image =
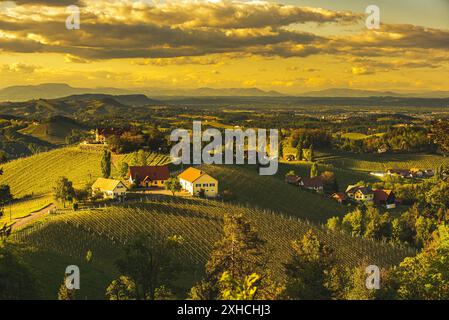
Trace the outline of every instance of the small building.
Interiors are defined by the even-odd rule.
[[[92,192],[94,195],[98,193],[102,193],[105,199],[124,199],[126,196],[127,187],[119,180],[112,179],[98,178],[92,186]]]
[[[293,185],[298,186],[301,180],[301,177],[300,177],[296,175],[287,175],[285,178],[285,182]]]
[[[189,167],[178,176],[182,189],[186,191],[192,195],[197,196],[203,195],[207,197],[217,197],[218,193],[218,180],[217,180],[202,170],[197,169],[193,167]]]
[[[133,184],[137,184],[142,187],[146,188],[151,187],[165,188],[165,182],[169,179],[170,175],[168,166],[164,165],[165,166],[130,166],[128,172],[129,182]]]
[[[341,204],[345,204],[348,200],[348,198],[346,194],[342,192],[338,192],[331,195],[331,199],[335,200],[336,201]]]
[[[406,169],[389,169],[387,172],[388,175],[400,176],[400,177],[408,179],[408,178],[412,178],[412,174],[411,174],[410,170]]]
[[[299,182],[299,186],[304,188],[306,189],[313,190],[317,192],[323,192],[324,190],[324,181],[320,178],[322,177],[313,177],[311,178],[302,178]]]
[[[372,192],[374,192],[374,196],[373,200],[376,205],[382,205],[387,207],[387,209],[391,209],[396,207],[396,200],[394,192],[392,190],[382,189],[377,189]]]
[[[374,194],[373,190],[369,187],[350,185],[349,185],[346,190],[346,195],[351,199],[358,202],[364,202],[368,203],[373,202],[374,198]]]
[[[122,129],[112,128],[101,128],[95,130],[95,142],[105,144],[107,139],[112,136],[120,136],[127,130]]]

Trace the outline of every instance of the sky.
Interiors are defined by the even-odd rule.
[[[127,0],[19,0],[14,1],[0,1],[0,88],[15,85],[29,85],[43,83],[66,83],[76,87],[162,88],[183,89],[203,87],[224,88],[257,88],[291,94],[333,88],[402,91],[449,90],[449,0],[369,0],[286,0],[282,1],[184,0],[173,1]],[[365,23],[367,16],[365,10],[368,5],[377,5],[380,10],[380,29],[368,29]],[[70,14],[66,8],[74,4],[80,8],[80,29],[66,29],[66,20]]]

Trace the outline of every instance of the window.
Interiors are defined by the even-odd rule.
[[[215,183],[210,183],[209,186],[211,187],[215,187]]]
[[[208,187],[208,184],[203,184],[203,187]]]
[[[201,187],[201,184],[195,184],[196,187]]]

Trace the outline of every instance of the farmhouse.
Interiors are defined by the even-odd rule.
[[[218,194],[218,181],[205,172],[194,167],[190,167],[184,171],[178,176],[182,189],[190,193],[191,195],[198,196],[202,194],[207,197],[216,197]]]
[[[374,192],[374,196],[373,200],[376,205],[383,205],[387,207],[387,209],[391,209],[396,207],[396,200],[394,192],[391,190],[381,189],[377,189],[372,192]]]
[[[348,198],[346,194],[342,192],[338,192],[331,195],[331,198],[341,204],[345,204],[348,200]]]
[[[100,129],[96,129],[95,132],[95,141],[98,143],[102,143],[104,144],[109,137],[114,136],[120,136],[127,130],[112,128],[104,128]]]
[[[133,166],[129,167],[128,175],[130,183],[139,185],[139,186],[148,188],[149,187],[154,187],[165,188],[165,181],[169,179],[170,174],[169,171],[168,166],[164,165],[165,166]]]
[[[127,187],[119,180],[112,179],[98,178],[92,186],[92,192],[94,195],[98,193],[102,193],[105,199],[117,199],[115,198],[124,199],[126,196]]]
[[[299,182],[299,186],[302,187],[306,189],[313,190],[317,192],[323,192],[324,188],[324,181],[319,177],[314,177],[310,178],[302,178]]]
[[[374,198],[374,194],[373,190],[369,187],[368,187],[349,185],[346,190],[346,193],[348,197],[358,202],[373,202]]]

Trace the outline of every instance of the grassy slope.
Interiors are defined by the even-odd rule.
[[[0,177],[0,183],[6,183],[10,185],[13,195],[18,198],[28,195],[39,195],[51,193],[54,183],[59,176],[66,176],[69,180],[73,181],[75,187],[82,187],[91,180],[102,175],[100,166],[101,158],[101,152],[87,151],[83,151],[75,147],[70,148],[58,149],[48,152],[38,154],[27,158],[23,158],[9,162],[3,165],[4,175]]]
[[[422,169],[433,169],[442,164],[449,165],[449,158],[437,155],[423,154],[356,154],[341,153],[337,154],[320,157],[319,159],[322,161],[333,165],[337,167],[359,171],[383,171],[390,168],[396,168],[407,169],[415,167]]]
[[[78,130],[83,130],[83,127],[74,123],[69,122],[60,120],[62,121],[57,121],[41,123],[36,125],[34,124],[29,125],[27,128],[21,130],[20,132],[26,134],[30,135],[53,144],[65,144],[65,138],[70,134],[73,129]]]
[[[279,172],[276,176],[260,176],[255,166],[239,166],[222,165],[220,166],[204,166],[204,170],[219,180],[219,189],[222,191],[227,189],[232,191],[238,202],[251,204],[256,206],[286,213],[290,215],[310,220],[316,222],[324,222],[330,217],[341,214],[346,210],[335,202],[323,196],[310,191],[305,191],[293,186],[287,184],[283,181],[286,170],[284,165],[281,165]]]
[[[289,257],[291,241],[300,237],[312,227],[317,233],[320,239],[333,248],[340,263],[353,266],[364,260],[382,267],[397,263],[413,252],[358,238],[353,238],[340,233],[330,233],[319,227],[300,220],[283,216],[263,210],[238,206],[212,201],[167,198],[162,200],[149,199],[144,203],[78,212],[71,212],[61,215],[48,217],[45,222],[36,223],[36,227],[15,234],[14,238],[18,241],[23,241],[32,252],[24,254],[24,259],[32,266],[34,271],[42,282],[44,297],[54,298],[62,279],[63,271],[68,264],[76,264],[80,266],[82,274],[82,287],[79,297],[103,299],[105,288],[118,274],[113,262],[121,255],[121,247],[138,232],[155,233],[165,236],[180,235],[185,239],[185,247],[178,256],[185,266],[192,266],[181,277],[184,281],[178,282],[180,297],[200,278],[207,258],[214,244],[222,235],[222,219],[224,212],[243,213],[267,242],[268,247],[273,249],[272,267],[278,280],[282,279],[282,264]],[[88,250],[92,250],[94,258],[91,264],[86,264],[84,258]]]

